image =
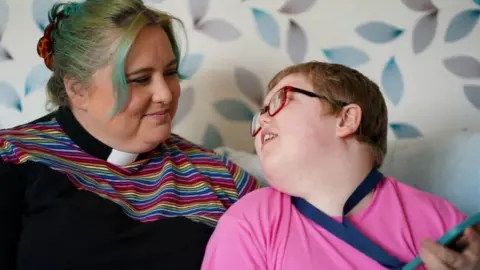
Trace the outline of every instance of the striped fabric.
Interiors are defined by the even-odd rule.
[[[258,184],[253,177],[225,158],[191,143],[176,135],[171,135],[169,139],[162,144],[157,151],[153,151],[143,159],[125,166],[116,166],[87,154],[74,143],[62,130],[55,119],[47,122],[23,125],[10,130],[0,130],[0,154],[5,162],[13,163],[38,162],[65,174],[77,188],[95,193],[120,205],[128,216],[143,222],[153,221],[163,217],[171,217],[184,216],[194,220],[214,226],[225,210],[242,196],[256,188]]]

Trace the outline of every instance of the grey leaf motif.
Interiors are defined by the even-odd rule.
[[[480,109],[480,86],[478,85],[465,85],[464,88],[464,92],[467,98],[476,108]]]
[[[434,10],[434,11],[430,13],[423,16],[417,23],[414,28],[413,33],[412,43],[413,51],[416,55],[422,52],[430,45],[434,38],[436,31],[438,19],[438,10]]]
[[[213,19],[204,22],[195,26],[196,29],[201,32],[219,41],[232,41],[240,37],[240,32],[232,25],[226,21],[221,19]]]
[[[262,84],[258,76],[252,72],[245,68],[241,67],[235,67],[234,74],[236,85],[245,96],[256,105],[261,106],[264,97]]]
[[[432,0],[402,0],[405,6],[415,11],[427,11],[431,10],[436,9],[435,5],[430,1]]]
[[[449,71],[458,76],[464,78],[480,78],[480,62],[472,57],[470,56],[456,56],[445,59],[443,62],[445,66]]]
[[[287,14],[298,14],[306,11],[310,9],[317,0],[287,0],[285,4],[279,9],[279,12]]]
[[[209,7],[209,0],[189,0],[189,2],[190,12],[193,20],[193,24],[196,25],[204,18],[206,14]]]
[[[7,4],[4,0],[0,0],[0,40],[1,42],[2,38],[4,32],[6,28],[7,23],[9,18],[9,9]]]
[[[12,60],[13,58],[9,52],[4,48],[3,48],[1,44],[0,45],[0,62],[8,60]]]
[[[195,98],[193,89],[192,87],[188,87],[182,91],[179,102],[177,111],[173,120],[173,125],[175,126],[176,125],[184,119],[186,115],[190,112],[193,106],[194,102],[194,98]]]
[[[296,64],[303,62],[307,51],[307,39],[305,31],[291,18],[289,21],[289,27],[287,35],[287,51],[290,58],[293,63]]]

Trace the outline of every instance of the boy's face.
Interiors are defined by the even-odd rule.
[[[335,154],[339,144],[337,129],[338,117],[331,113],[329,103],[300,93],[288,92],[287,100],[282,110],[272,117],[266,112],[260,118],[262,130],[255,136],[255,147],[261,161],[264,172],[270,184],[279,190],[292,195],[300,195],[302,184],[295,181],[290,177],[302,172],[304,166],[312,166],[312,160],[321,167],[322,161],[331,157]],[[282,79],[268,94],[265,99],[264,104],[268,104],[275,93],[287,85],[313,92],[313,87],[309,79],[302,74],[290,74]],[[275,137],[266,141],[265,134],[271,134]]]

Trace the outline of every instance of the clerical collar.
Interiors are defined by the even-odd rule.
[[[62,107],[57,110],[56,115],[57,121],[63,130],[70,138],[74,143],[87,153],[93,156],[101,159],[118,166],[127,165],[133,162],[139,158],[139,154],[122,152],[112,148],[103,143],[94,137],[83,128],[83,127],[77,120],[69,108]]]

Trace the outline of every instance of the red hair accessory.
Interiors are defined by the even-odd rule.
[[[53,50],[54,40],[53,35],[53,31],[57,30],[58,23],[64,16],[62,10],[57,16],[54,21],[47,25],[47,27],[45,28],[43,36],[40,38],[37,44],[37,52],[39,56],[43,58],[46,66],[53,72],[53,55],[54,51]]]

